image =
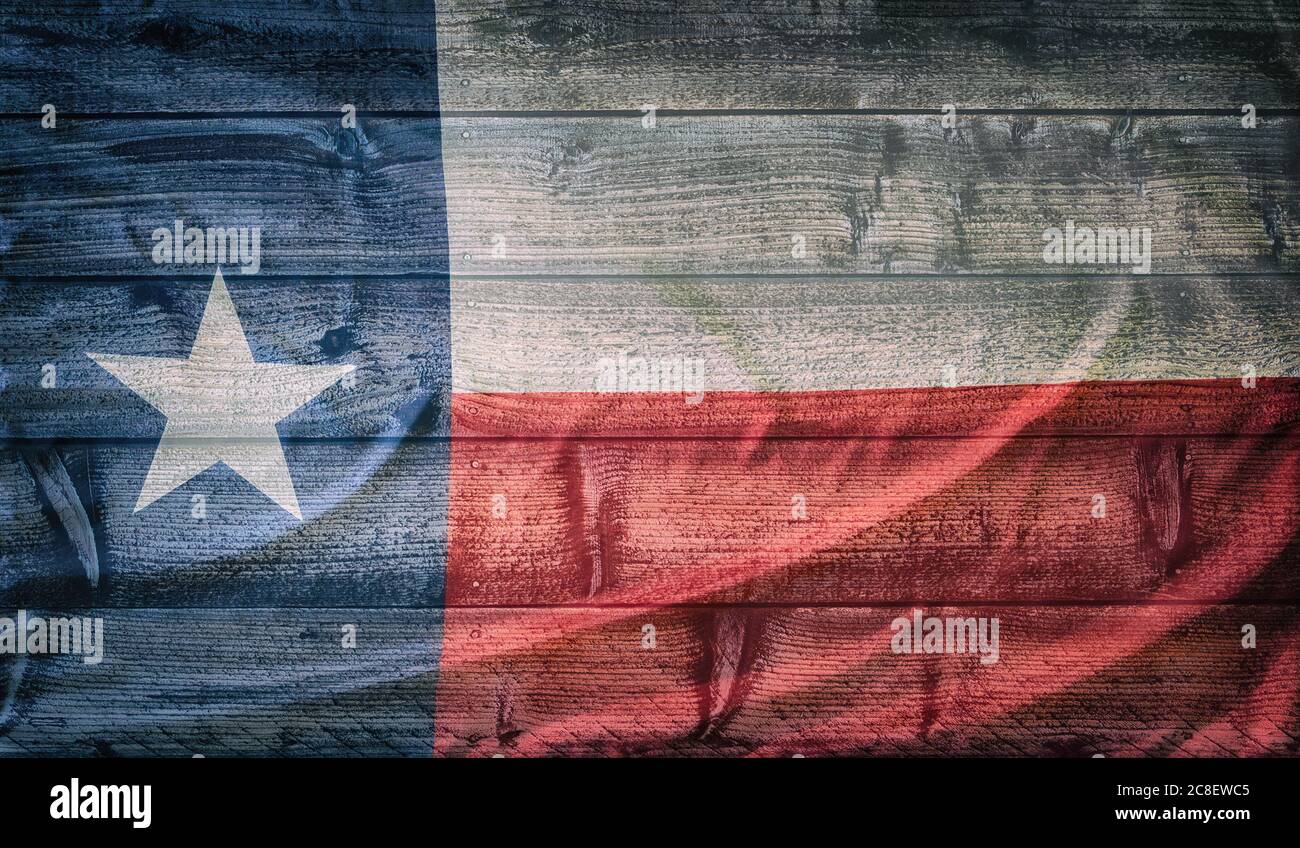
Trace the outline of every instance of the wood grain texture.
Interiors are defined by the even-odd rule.
[[[950,364],[957,385],[1037,384],[1084,380],[1146,380],[1239,378],[1246,363],[1260,376],[1300,376],[1300,330],[1292,318],[1300,309],[1300,281],[1291,278],[1243,276],[1099,279],[1080,275],[1073,278],[934,278],[895,280],[876,278],[682,278],[456,279],[452,289],[452,345],[454,385],[458,392],[589,392],[598,389],[602,362],[622,355],[666,359],[681,357],[698,363],[700,391],[824,391],[939,386]]]
[[[0,755],[1064,755],[1292,755],[1300,754],[1300,339],[1295,328],[1300,217],[1300,118],[1275,112],[1242,129],[1239,105],[1295,112],[1300,6],[1293,0],[1096,0],[783,3],[474,0],[384,0],[364,6],[141,1],[0,7],[0,104],[10,131],[0,192],[0,604],[105,616],[107,659],[0,656]],[[359,365],[357,388],[333,388],[282,423],[286,456],[307,519],[300,525],[224,467],[207,471],[142,512],[133,513],[162,417],[84,357],[87,351],[183,357],[193,337],[212,268],[153,263],[150,232],[179,218],[195,226],[262,226],[262,277],[225,273],[258,358]],[[1058,266],[1043,261],[1043,229],[1066,223],[1153,228],[1152,276],[1106,265]],[[920,604],[931,614],[999,617],[1002,657],[891,654],[890,622]],[[663,394],[588,395],[600,358],[622,353],[701,360],[707,397],[697,406]],[[35,113],[49,101],[61,111],[57,130],[41,130]],[[344,102],[363,111],[356,130],[339,126]],[[36,385],[43,364],[59,366],[56,390]],[[961,109],[957,129],[940,127],[943,103]],[[640,124],[642,104],[661,107],[655,128]],[[357,624],[357,648],[340,647],[343,625]],[[1258,627],[1259,648],[1242,647],[1242,625]],[[951,364],[958,386],[936,388]]]
[[[1292,271],[1297,269],[1297,119],[1277,117],[1247,131],[1232,117],[1103,117],[965,116],[954,130],[943,130],[937,116],[663,116],[651,131],[634,118],[446,118],[444,147],[454,271],[490,276],[502,273],[936,273],[1128,273],[1131,265],[1059,265],[1044,261],[1044,230],[1074,221],[1081,225],[1151,228],[1151,272]],[[807,256],[796,258],[796,236],[803,236]]]
[[[313,119],[233,118],[198,120],[63,120],[55,130],[42,130],[36,122],[11,125],[7,162],[0,174],[0,273],[14,275],[137,276],[212,275],[213,266],[154,264],[152,231],[180,219],[195,227],[261,227],[261,273],[285,275],[446,272],[445,212],[436,121],[361,120],[355,129],[343,129],[338,118]]]
[[[937,109],[946,102],[966,107],[1235,109],[1241,104],[1295,107],[1296,39],[1300,11],[1293,1],[1246,0],[1224,4],[1199,0],[1000,2],[838,2],[767,0],[746,3],[621,0],[596,4],[510,0],[448,0],[439,4],[438,47],[443,106],[452,109],[635,109],[648,102],[664,108]]]
[[[0,57],[0,98],[7,111],[36,113],[47,101],[66,111],[95,112],[322,110],[337,113],[345,102],[364,110],[438,108],[434,0],[383,0],[358,6],[316,3],[283,5],[238,0],[217,5],[199,0],[134,1],[102,5],[87,3],[4,4],[0,12],[0,38],[7,47]]]
[[[19,602],[27,596],[15,587],[40,585],[48,597],[87,597],[89,589],[81,556],[55,508],[42,493],[41,488],[19,451],[10,449],[0,452],[0,583],[5,601]],[[88,480],[89,451],[68,450],[60,452],[60,460],[74,480]],[[86,508],[87,497],[81,503]]]
[[[1000,662],[983,666],[974,655],[900,655],[889,653],[890,620],[911,610],[826,608],[731,614],[726,622],[711,610],[471,610],[433,611],[313,610],[90,610],[105,618],[106,661],[91,667],[74,657],[30,657],[0,742],[5,755],[428,755],[438,646],[443,655],[436,683],[437,752],[445,755],[532,754],[775,754],[1228,755],[1294,754],[1297,741],[1295,607],[1213,607],[931,608],[928,614],[999,617]],[[1245,651],[1239,642],[1242,622],[1258,627],[1259,649]],[[357,649],[340,648],[341,626],[357,624]],[[750,645],[741,657],[718,651],[729,639]],[[643,624],[656,627],[655,648],[643,649]]]
[[[100,576],[97,545],[91,520],[86,508],[82,491],[73,480],[57,450],[34,448],[19,452],[40,493],[41,501],[57,519],[59,526],[74,549],[84,569],[88,586],[92,591],[98,587]]]
[[[1000,621],[1000,662],[985,666],[972,654],[897,655],[890,651],[891,621],[912,609],[809,608],[772,610],[448,610],[438,688],[436,753],[453,756],[634,755],[855,755],[1152,756],[1295,755],[1298,741],[1296,694],[1296,607],[926,607],[926,615],[997,617]],[[1254,623],[1262,637],[1257,650],[1242,649],[1241,624]],[[655,626],[655,647],[644,648],[643,625]]]
[[[651,132],[629,119],[447,119],[444,130],[453,269],[463,273],[496,273],[1125,272],[1117,265],[1060,266],[1044,262],[1042,232],[1071,220],[1092,225],[1152,227],[1152,270],[1158,272],[1288,271],[1296,269],[1296,119],[1272,119],[1251,131],[1226,118],[969,117],[946,133],[932,117],[712,116],[666,118]],[[203,226],[262,226],[264,274],[438,273],[447,269],[439,159],[438,122],[376,119],[344,131],[329,120],[244,119],[220,121],[74,121],[56,133],[20,125],[11,142],[18,165],[0,172],[5,239],[0,271],[13,275],[167,275],[198,267],[153,264],[151,231],[178,218]],[[807,257],[792,257],[792,238],[806,239]]]
[[[595,438],[801,438],[896,439],[927,436],[998,438],[1041,436],[1270,434],[1292,431],[1300,419],[1300,380],[1265,377],[1250,388],[1241,380],[1124,382],[1108,381],[1032,385],[931,387],[926,388],[797,392],[708,392],[695,404],[689,395],[674,391],[453,394],[453,433],[460,440],[471,436],[522,438],[586,437]]]
[[[227,469],[212,468],[139,513],[132,510],[155,448],[150,442],[59,450],[91,518],[101,576],[99,588],[90,587],[74,540],[14,452],[4,462],[6,536],[0,546],[0,602],[16,605],[181,606],[375,606],[591,604],[735,602],[792,603],[1181,598],[1204,601],[1234,597],[1274,601],[1300,598],[1300,570],[1292,542],[1300,522],[1296,437],[1070,438],[750,439],[457,440],[449,458],[446,442],[288,442],[285,451],[306,519],[300,524]],[[1171,491],[1153,463],[1163,449],[1176,451],[1183,485]],[[1098,493],[1107,498],[1105,518],[1093,516]],[[194,497],[205,497],[203,518],[193,514]]]
[[[305,517],[300,523],[223,465],[210,469],[137,514],[133,507],[154,453],[154,442],[67,451],[65,461],[88,494],[102,573],[99,589],[91,593],[75,552],[13,451],[1,454],[7,502],[4,520],[12,530],[0,544],[0,603],[39,605],[162,606],[435,606],[441,603],[446,557],[447,446],[445,442],[286,442],[285,454]],[[194,496],[205,497],[205,517],[195,517],[192,509]]]
[[[447,434],[449,368],[460,392],[534,392],[532,398],[480,398],[474,429],[527,427],[515,418],[528,413],[551,432],[563,432],[541,393],[595,390],[603,360],[629,355],[696,361],[703,391],[819,391],[939,385],[949,364],[959,386],[1050,383],[1077,380],[1233,379],[1249,364],[1260,378],[1300,375],[1300,333],[1290,318],[1300,306],[1300,287],[1293,279],[1273,277],[962,279],[799,278],[755,279],[457,279],[448,316],[446,282],[400,279],[285,279],[231,275],[229,286],[257,358],[299,364],[357,364],[355,388],[333,387],[280,423],[282,435],[307,437]],[[140,280],[130,283],[98,284],[31,282],[0,285],[9,330],[0,341],[0,433],[21,438],[154,438],[161,432],[162,415],[86,356],[88,352],[187,357],[211,281]],[[701,419],[720,427],[717,404],[707,402],[670,426],[676,432],[697,432]],[[1177,397],[1172,416],[1147,407],[1147,418],[1186,424],[1187,397]],[[59,370],[55,389],[40,388],[41,367],[49,362]],[[1236,433],[1246,424],[1241,419],[1223,426]]]
[[[400,435],[411,430],[434,435],[447,433],[450,347],[446,279],[321,279],[305,281],[241,275],[227,271],[225,277],[255,359],[303,365],[355,364],[355,387],[334,386],[283,420],[278,429],[285,436],[323,437]],[[188,358],[212,283],[210,279],[189,281],[140,280],[113,284],[33,282],[0,284],[0,303],[7,331],[0,338],[0,436],[31,438],[155,438],[162,433],[163,415],[88,357],[89,353]],[[41,388],[42,366],[54,364],[59,380],[54,388]]]
[[[1300,563],[1294,546],[1300,521],[1300,454],[1295,436],[1262,438],[1158,439],[1145,438],[823,440],[819,439],[503,441],[453,443],[446,595],[448,605],[759,603],[884,603],[1182,599],[1231,599],[1247,588],[1252,600],[1300,600]],[[1162,468],[1152,466],[1165,450],[1177,455],[1176,488],[1165,487]]]
[[[634,109],[649,101],[667,108],[925,108],[952,101],[967,107],[1184,108],[1295,107],[1297,7],[1292,2],[1179,0],[1018,3],[882,3],[750,2],[741,9],[724,2],[529,3],[516,0],[392,0],[359,8],[318,5],[277,9],[242,0],[216,6],[192,0],[159,3],[6,5],[1,11],[0,97],[8,110],[35,113],[46,101],[68,111],[337,110],[348,101],[368,110],[430,109],[444,108],[477,110]]]
[[[28,656],[8,721],[0,727],[0,756],[429,756],[435,675],[442,630],[442,613],[431,610],[370,610],[230,609],[214,610],[82,610],[75,614],[104,618],[104,661],[90,666],[77,656]],[[343,625],[356,626],[356,648],[342,648]]]

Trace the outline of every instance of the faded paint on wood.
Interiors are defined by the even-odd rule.
[[[1257,606],[995,607],[925,607],[926,615],[999,618],[999,662],[982,665],[977,654],[903,655],[891,653],[892,619],[912,615],[912,609],[786,608],[748,617],[736,613],[719,636],[719,611],[707,609],[537,610],[448,610],[438,688],[437,753],[456,756],[591,755],[989,755],[1018,756],[1283,755],[1297,753],[1295,607]],[[1251,651],[1241,646],[1241,624],[1252,623],[1270,640]],[[655,648],[643,648],[642,626],[656,626]]]
[[[447,433],[450,347],[446,279],[324,279],[303,281],[239,275],[227,268],[224,275],[255,359],[299,365],[354,364],[355,386],[335,385],[281,421],[280,434],[312,438],[399,435],[412,431],[434,436]],[[92,360],[88,353],[188,358],[212,283],[211,276],[190,281],[146,279],[114,284],[32,282],[0,284],[0,306],[5,316],[5,333],[0,338],[0,435],[25,438],[155,438],[162,433],[163,415]],[[47,363],[58,369],[54,388],[41,387],[42,369]]]
[[[57,450],[91,520],[101,580],[88,583],[81,535],[65,524],[14,452],[1,464],[5,485],[2,601],[17,605],[182,606],[438,606],[455,605],[682,603],[756,601],[767,603],[1137,599],[1157,597],[1211,600],[1238,596],[1271,601],[1298,596],[1300,572],[1291,542],[1300,511],[1294,437],[1255,437],[783,439],[458,440],[449,460],[445,442],[371,443],[289,442],[285,450],[306,518],[299,523],[225,468],[208,471],[139,513],[132,510],[154,451],[152,443]],[[1166,455],[1181,462],[1171,472],[1162,464]],[[195,515],[194,498],[203,497],[203,515]]]
[[[1300,375],[1300,333],[1291,317],[1300,306],[1300,287],[1287,277],[1072,279],[689,278],[656,280],[584,279],[457,279],[452,288],[452,314],[448,316],[446,284],[435,280],[325,279],[298,286],[292,279],[229,276],[229,285],[256,358],[298,364],[352,363],[358,367],[355,387],[333,387],[280,423],[286,437],[446,435],[449,368],[460,392],[589,392],[598,388],[603,366],[621,355],[690,362],[700,391],[815,391],[940,385],[950,365],[957,385],[1035,384],[1079,380],[1239,379],[1248,365],[1259,378]],[[1,424],[12,438],[152,438],[161,433],[162,415],[88,358],[90,352],[185,358],[192,344],[210,282],[142,280],[117,285],[12,283],[0,288],[9,330],[0,341],[3,376]],[[691,430],[715,405],[707,401],[677,425]],[[56,388],[41,388],[42,365],[58,368]],[[541,398],[519,399],[546,420]]]
[[[0,99],[9,111],[36,113],[45,101],[70,111],[311,110],[337,112],[345,102],[370,110],[429,110],[443,107],[474,110],[635,109],[648,101],[669,108],[937,108],[950,101],[967,107],[1232,109],[1248,101],[1262,107],[1295,107],[1296,8],[1293,2],[1181,0],[997,3],[818,2],[690,2],[521,3],[516,0],[394,0],[357,7],[273,7],[241,0],[215,6],[200,0],[170,0],[165,3],[123,2],[91,8],[44,3],[0,10],[0,36],[8,46],[0,62]]]
[[[360,110],[438,109],[435,3],[431,0],[381,0],[354,7],[349,4],[269,4],[239,0],[215,4],[201,0],[117,0],[108,5],[29,4],[0,10],[0,36],[7,48],[0,58],[0,99],[6,111],[36,113],[47,101],[68,112],[175,112],[322,111],[340,115],[343,104],[352,103]]]
[[[7,755],[428,755],[435,720],[438,754],[682,754],[702,756],[749,754],[1067,755],[1295,754],[1297,736],[1294,682],[1299,660],[1293,644],[1296,608],[1271,606],[1195,607],[933,607],[927,614],[999,618],[999,662],[987,666],[973,653],[937,656],[893,655],[890,622],[910,609],[805,608],[731,615],[733,636],[718,636],[718,614],[707,610],[467,610],[435,611],[299,610],[91,610],[105,618],[106,661],[92,667],[70,656],[28,658],[0,744]],[[1260,648],[1246,651],[1239,642],[1242,622],[1257,625]],[[357,649],[341,647],[342,625],[357,625]],[[656,625],[655,648],[643,649],[642,624]],[[733,659],[719,637],[752,653],[753,659]]]
[[[184,120],[63,120],[55,130],[42,129],[36,121],[9,126],[9,166],[0,172],[0,217],[3,228],[0,274],[81,277],[206,275],[211,280],[213,265],[154,264],[152,232],[181,218],[188,227],[261,227],[260,274],[305,275],[413,274],[446,271],[447,243],[437,121],[361,119],[354,130],[341,127],[339,118],[220,118]]]
[[[1239,378],[1248,364],[1257,376],[1300,376],[1300,283],[1290,278],[1246,276],[1100,279],[1075,278],[909,278],[716,278],[456,279],[452,288],[452,345],[454,386],[458,392],[591,392],[599,389],[603,370],[623,356],[670,362],[689,360],[695,380],[689,389],[703,391],[803,391],[940,386],[950,365],[956,385],[1037,384],[1084,380],[1145,380]]]
[[[133,509],[154,453],[154,443],[147,442],[67,451],[64,460],[87,493],[86,507],[92,516],[101,572],[99,588],[93,592],[60,524],[44,505],[36,485],[14,453],[0,454],[7,504],[4,520],[12,529],[0,547],[5,568],[0,573],[0,601],[16,605],[187,606],[436,606],[441,604],[446,552],[447,447],[445,442],[285,442],[284,450],[304,516],[301,523],[222,465],[200,475],[138,513]],[[195,497],[204,498],[202,516],[195,515]]]
[[[472,436],[523,438],[587,437],[594,438],[845,438],[898,439],[929,436],[999,438],[1050,435],[1262,435],[1291,432],[1300,418],[1300,382],[1293,378],[1261,378],[1249,387],[1242,379],[1138,382],[1098,381],[1075,383],[811,392],[706,392],[697,404],[681,392],[540,393],[458,394],[453,395],[453,432],[459,441]]]
[[[652,131],[634,117],[447,118],[443,126],[453,270],[489,276],[504,273],[943,273],[1128,273],[1132,265],[1063,265],[1044,261],[1044,230],[1068,225],[1151,228],[1151,272],[1296,271],[1297,221],[1296,118],[1276,118],[1248,131],[1233,117],[1153,117],[967,116],[945,131],[937,116],[663,116]],[[800,235],[807,255],[796,255]]]
[[[1296,107],[1297,32],[1300,9],[1292,2],[1199,0],[995,2],[884,0],[828,3],[786,0],[681,2],[523,3],[513,0],[447,0],[439,3],[439,73],[444,108],[485,110],[636,109],[649,102],[666,109],[938,109],[947,102],[963,108],[1237,109],[1242,102],[1271,107]]]
[[[596,337],[595,307],[563,289],[572,336],[540,327],[538,296],[498,287],[489,320],[459,305],[468,361],[494,393],[568,389],[582,371],[558,341],[687,343],[734,389],[798,388],[826,372],[864,387],[905,385],[902,355],[854,368],[834,349],[800,366],[753,352],[834,310],[848,352],[889,350],[876,286],[811,302],[798,282],[769,303],[754,280],[701,281],[695,275],[940,273],[951,297],[959,274],[1060,273],[1041,262],[1041,228],[1072,219],[1156,228],[1154,272],[1295,272],[1296,119],[1266,116],[1257,130],[1240,129],[1237,106],[1296,107],[1295,6],[1289,3],[930,4],[752,5],[741,15],[714,6],[439,3],[436,61],[431,4],[396,2],[363,10],[214,9],[182,0],[157,6],[0,10],[0,91],[14,122],[0,188],[0,276],[115,281],[93,297],[69,288],[64,324],[42,325],[54,313],[0,285],[0,306],[27,310],[4,355],[5,436],[139,439],[75,447],[24,444],[39,465],[10,449],[0,463],[0,569],[6,602],[220,605],[218,610],[107,609],[110,655],[100,667],[50,656],[0,662],[0,752],[8,754],[428,755],[436,700],[439,753],[1204,755],[1297,754],[1295,606],[1241,606],[1295,589],[1295,384],[1296,344],[1288,329],[1292,279],[1189,280],[1189,304],[1174,304],[1175,280],[1105,280],[1128,298],[1100,348],[1072,360],[1069,319],[1096,316],[1106,298],[1071,268],[1072,290],[1005,278],[960,297],[969,322],[941,315],[934,300],[885,299],[951,345],[976,382],[1019,382],[1047,361],[1100,378],[1233,378],[1100,398],[1088,387],[952,391],[962,400],[927,417],[934,394],[894,395],[902,409],[864,416],[858,396],[839,404],[712,398],[692,419],[643,396],[608,399],[572,414],[548,395],[471,395],[456,414],[467,435],[649,436],[551,444],[465,443],[517,461],[480,461],[466,494],[474,510],[494,483],[532,481],[520,496],[564,541],[453,574],[452,588],[514,603],[521,578],[582,609],[454,609],[428,610],[240,609],[239,605],[439,605],[447,537],[437,491],[448,462],[442,442],[292,442],[287,449],[309,522],[276,524],[269,503],[225,471],[207,474],[135,517],[129,511],[153,448],[147,408],[72,364],[67,395],[37,395],[27,382],[46,348],[76,359],[81,306],[137,304],[135,324],[96,327],[94,340],[184,352],[199,288],[166,302],[125,280],[207,271],[151,263],[149,233],[179,217],[199,226],[262,224],[266,247],[253,315],[277,326],[267,352],[372,362],[375,382],[306,408],[284,431],[302,437],[446,433],[436,360],[403,363],[393,324],[412,304],[347,294],[352,276],[446,272],[439,143],[449,143],[452,266],[479,291],[499,274],[683,274],[685,281],[623,280],[626,329]],[[813,547],[816,569],[744,590],[778,605],[630,609],[596,605],[682,561],[711,581],[690,548],[717,539],[689,510],[721,504],[733,525],[761,525],[763,505],[732,496],[827,474],[798,460],[817,447],[753,436],[824,435],[831,455],[853,454],[852,434],[950,435],[1123,434],[1125,440],[1018,439],[918,501],[944,507],[863,546]],[[1002,661],[886,654],[892,610],[838,607],[880,590],[861,561],[888,562],[917,529],[931,531],[933,558],[970,555],[976,534],[1052,564],[1085,541],[1104,575],[1143,575],[1153,598],[1229,599],[1221,606],[950,607],[948,614],[999,615],[1006,624]],[[1073,523],[1047,540],[1049,505],[1067,484],[1119,483],[1113,537]],[[354,132],[337,125],[342,102],[368,110],[437,108],[439,63],[445,106],[479,110],[622,109],[618,117],[364,118]],[[941,103],[998,108],[1110,110],[1108,117],[962,115],[958,130],[942,132],[936,115],[883,118],[806,114],[817,109],[937,109]],[[76,119],[69,111],[320,111],[312,118]],[[653,131],[635,113],[647,101],[668,108],[792,110],[775,116],[661,114]],[[1064,474],[1016,491],[995,473],[1011,458]],[[709,482],[673,474],[673,452],[702,466],[752,450]],[[494,528],[469,515],[450,540],[482,551]],[[1231,366],[1258,361],[1264,380],[1244,404]],[[55,134],[36,128],[35,110],[51,100],[65,113]],[[1011,321],[1007,339],[970,336],[981,317]],[[273,284],[310,298],[306,313],[275,306]],[[1126,109],[1223,110],[1218,116],[1124,116]],[[660,437],[721,435],[713,455]],[[187,495],[210,494],[209,524],[194,525]],[[361,629],[354,654],[334,647],[348,620]],[[510,371],[530,333],[539,344],[530,368]],[[668,308],[645,319],[627,309],[661,294]],[[664,514],[695,534],[647,533]],[[1241,649],[1242,623],[1260,627],[1260,649]],[[858,495],[877,468],[830,491]],[[935,449],[900,437],[891,455]],[[810,252],[796,263],[790,237],[803,233]],[[644,623],[658,627],[654,650],[643,649]],[[103,570],[92,588],[87,545]],[[428,340],[445,357],[446,329]]]

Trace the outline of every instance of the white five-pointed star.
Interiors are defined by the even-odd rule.
[[[348,373],[353,365],[305,366],[255,362],[220,270],[218,269],[189,359],[87,353],[93,360],[167,416],[167,423],[135,507],[137,512],[221,461],[300,521],[302,516],[275,424]]]

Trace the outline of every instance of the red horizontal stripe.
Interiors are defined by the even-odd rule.
[[[1077,705],[1095,703],[1100,711],[1146,710],[1145,731],[1124,736],[1128,750],[1161,750],[1179,717],[1160,722],[1161,678],[1143,670],[1179,655],[1172,667],[1201,670],[1182,695],[1195,703],[1196,727],[1175,749],[1225,745],[1239,752],[1286,745],[1295,724],[1294,694],[1277,682],[1296,661],[1293,622],[1274,613],[1268,664],[1242,666],[1234,607],[1011,607],[1002,612],[1023,634],[1015,650],[996,666],[970,665],[971,657],[898,657],[889,652],[889,610],[834,608],[841,604],[950,606],[960,615],[984,615],[982,604],[1123,600],[1274,601],[1300,598],[1294,545],[1300,514],[1300,439],[1295,430],[1296,382],[1263,379],[1254,390],[1227,383],[1090,384],[979,389],[710,396],[694,410],[676,395],[456,395],[454,401],[446,629],[439,685],[439,751],[473,751],[484,732],[518,753],[606,751],[613,744],[697,748],[747,720],[744,749],[767,754],[793,748],[918,750],[943,729],[948,749],[978,750],[983,728],[1026,721],[1025,746],[1046,745],[1040,721],[1087,720]],[[842,689],[866,667],[888,686],[859,698]],[[640,651],[641,628],[651,617],[667,622],[663,648]],[[1134,692],[1108,702],[1095,688],[1114,673]],[[1092,517],[1093,495],[1106,494],[1106,517]],[[1194,657],[1209,644],[1217,658],[1199,667]],[[791,514],[796,493],[806,501],[806,517]],[[820,612],[783,608],[806,603],[827,607]]]

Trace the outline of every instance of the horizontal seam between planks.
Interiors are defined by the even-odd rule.
[[[645,113],[640,109],[474,110],[377,110],[356,112],[357,118],[466,119],[558,119],[640,118]],[[338,120],[343,112],[330,110],[246,110],[242,111],[201,111],[61,112],[59,118],[78,120],[156,120],[323,119]],[[1105,108],[963,107],[957,103],[957,113],[967,115],[1068,116],[1199,117],[1241,117],[1240,108],[1173,109],[1169,108]],[[923,115],[942,116],[942,112],[932,108],[739,108],[656,108],[657,117],[800,116],[902,116]],[[1263,107],[1256,109],[1256,117],[1300,117],[1300,107]],[[33,112],[0,112],[0,120],[39,120],[44,116]]]
[[[494,273],[483,271],[469,273],[440,271],[391,273],[292,274],[286,273],[232,276],[231,283],[278,282],[402,281],[440,283],[463,281],[577,282],[598,281],[690,280],[694,281],[725,280],[787,281],[792,280],[827,281],[888,280],[916,282],[974,280],[1092,280],[1138,282],[1150,279],[1234,278],[1289,279],[1300,280],[1300,269],[1292,271],[1182,271],[1141,274],[1114,272],[837,272],[710,272],[706,271],[637,273],[605,272],[579,273]],[[25,275],[0,273],[0,282],[15,284],[124,285],[184,283],[211,283],[213,274],[141,275]]]

